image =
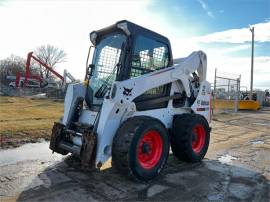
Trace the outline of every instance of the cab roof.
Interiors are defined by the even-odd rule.
[[[127,25],[128,30],[129,30],[132,36],[140,34],[144,35],[148,35],[149,37],[157,39],[157,40],[165,42],[170,43],[168,38],[160,34],[146,28],[129,21],[125,20],[121,20],[123,21],[119,21],[112,25],[96,31],[93,32],[95,32],[99,35],[97,36],[106,35],[112,32],[121,30],[118,26],[119,24],[126,23]]]

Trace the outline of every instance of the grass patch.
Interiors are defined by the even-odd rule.
[[[52,100],[43,99],[39,100],[33,100],[29,98],[17,97],[0,96],[0,136],[6,140],[1,142],[12,141],[13,137],[17,139],[19,138],[28,139],[28,138],[33,139],[42,137],[43,138],[49,137],[50,133],[52,127],[54,122],[58,120],[63,114],[63,102],[55,102]]]

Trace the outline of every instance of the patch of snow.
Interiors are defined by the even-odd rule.
[[[218,157],[218,161],[219,161],[224,164],[226,163],[230,163],[232,160],[236,160],[237,158],[232,156],[228,154],[224,155],[219,158]]]

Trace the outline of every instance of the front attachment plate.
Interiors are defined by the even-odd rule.
[[[56,122],[55,121],[53,128],[52,127],[52,132],[51,137],[50,144],[49,148],[54,152],[61,153],[59,154],[66,155],[68,152],[58,147],[59,144],[62,138],[62,131],[63,131],[65,127],[62,123]]]
[[[95,160],[95,152],[94,152],[96,148],[96,140],[97,142],[96,134],[91,130],[85,130],[83,135],[82,138],[82,144],[80,154],[80,156],[82,168],[87,169],[91,168],[94,166]]]

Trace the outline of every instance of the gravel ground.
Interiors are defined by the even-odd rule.
[[[243,112],[235,114],[222,114],[216,115],[212,123],[211,143],[206,157],[201,163],[191,164],[180,162],[170,155],[167,166],[159,178],[147,184],[131,181],[122,176],[111,167],[102,171],[85,172],[81,170],[78,162],[70,156],[66,157],[50,153],[47,142],[28,144],[11,150],[0,150],[0,201],[105,201],[109,200],[146,201],[265,201],[270,201],[270,110],[265,109],[259,112]]]

